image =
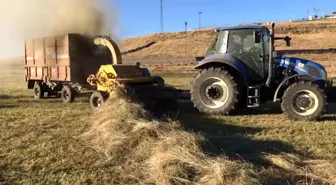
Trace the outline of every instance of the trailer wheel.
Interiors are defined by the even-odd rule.
[[[42,99],[44,95],[44,92],[42,87],[39,83],[35,83],[34,87],[33,88],[34,98],[37,99]]]
[[[64,86],[63,87],[61,91],[61,98],[64,103],[69,103],[73,102],[75,98],[75,94],[73,90],[70,86],[66,85]]]
[[[106,99],[106,98],[103,94],[102,92],[96,91],[93,93],[92,94],[90,98],[90,105],[92,109],[95,109],[103,107],[105,103]]]
[[[201,113],[212,114],[230,114],[238,109],[238,105],[239,94],[237,84],[232,76],[225,70],[221,68],[212,68],[205,69],[199,73],[193,82],[191,90],[191,100],[193,101],[194,105]]]
[[[312,121],[320,118],[326,111],[327,102],[327,98],[322,89],[318,87],[319,86],[310,82],[301,81],[293,84],[287,88],[284,94],[282,99],[281,108],[284,114],[288,117],[295,120],[301,120]]]

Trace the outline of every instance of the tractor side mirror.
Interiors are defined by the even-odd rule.
[[[259,31],[254,31],[254,37],[255,43],[260,43],[261,41],[261,32]]]

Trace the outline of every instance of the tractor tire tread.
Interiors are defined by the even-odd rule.
[[[309,121],[315,121],[319,119],[327,112],[327,108],[328,104],[327,101],[327,97],[325,94],[323,89],[322,89],[316,84],[310,81],[301,81],[294,83],[287,88],[284,93],[282,99],[281,105],[281,109],[283,113],[287,118],[298,121],[300,120]],[[319,111],[316,112],[311,115],[307,116],[305,116],[295,115],[289,107],[292,102],[286,98],[292,97],[291,96],[291,92],[292,94],[293,89],[300,88],[301,86],[305,86],[310,89],[316,93],[320,94],[321,101],[322,101],[319,105]]]
[[[190,91],[191,95],[191,100],[193,103],[195,108],[196,108],[202,113],[216,115],[228,115],[235,114],[239,107],[239,92],[237,86],[239,85],[235,82],[234,77],[230,75],[228,71],[221,67],[209,67],[211,68],[204,69],[198,73],[193,81],[193,85]],[[223,79],[225,79],[230,82],[227,84],[229,88],[233,90],[233,92],[231,92],[229,97],[228,104],[223,106],[225,107],[223,110],[223,107],[215,110],[207,107],[203,105],[202,101],[199,96],[198,89],[197,90],[193,88],[195,86],[200,86],[196,83],[202,83],[201,78],[206,75],[219,77]]]

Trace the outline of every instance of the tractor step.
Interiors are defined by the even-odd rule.
[[[260,90],[262,85],[258,85],[254,86],[249,86],[247,92],[247,106],[251,108],[255,107],[259,107],[260,105]]]

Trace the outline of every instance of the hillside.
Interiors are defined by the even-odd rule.
[[[131,50],[151,43],[149,46],[135,52],[128,53],[124,55],[124,58],[159,58],[182,57],[191,57],[204,55],[208,47],[215,35],[214,29],[209,30],[193,31],[186,32],[179,32],[159,34],[152,34],[145,36],[126,39],[120,42],[120,47],[123,52]],[[336,32],[336,21],[311,21],[313,22],[287,23],[280,23],[276,24],[276,34],[279,36],[288,35],[293,38],[291,47],[287,48],[283,41],[277,41],[276,48],[280,50],[287,49],[315,49],[336,48],[336,35],[333,33]],[[265,25],[269,27],[271,25]]]

